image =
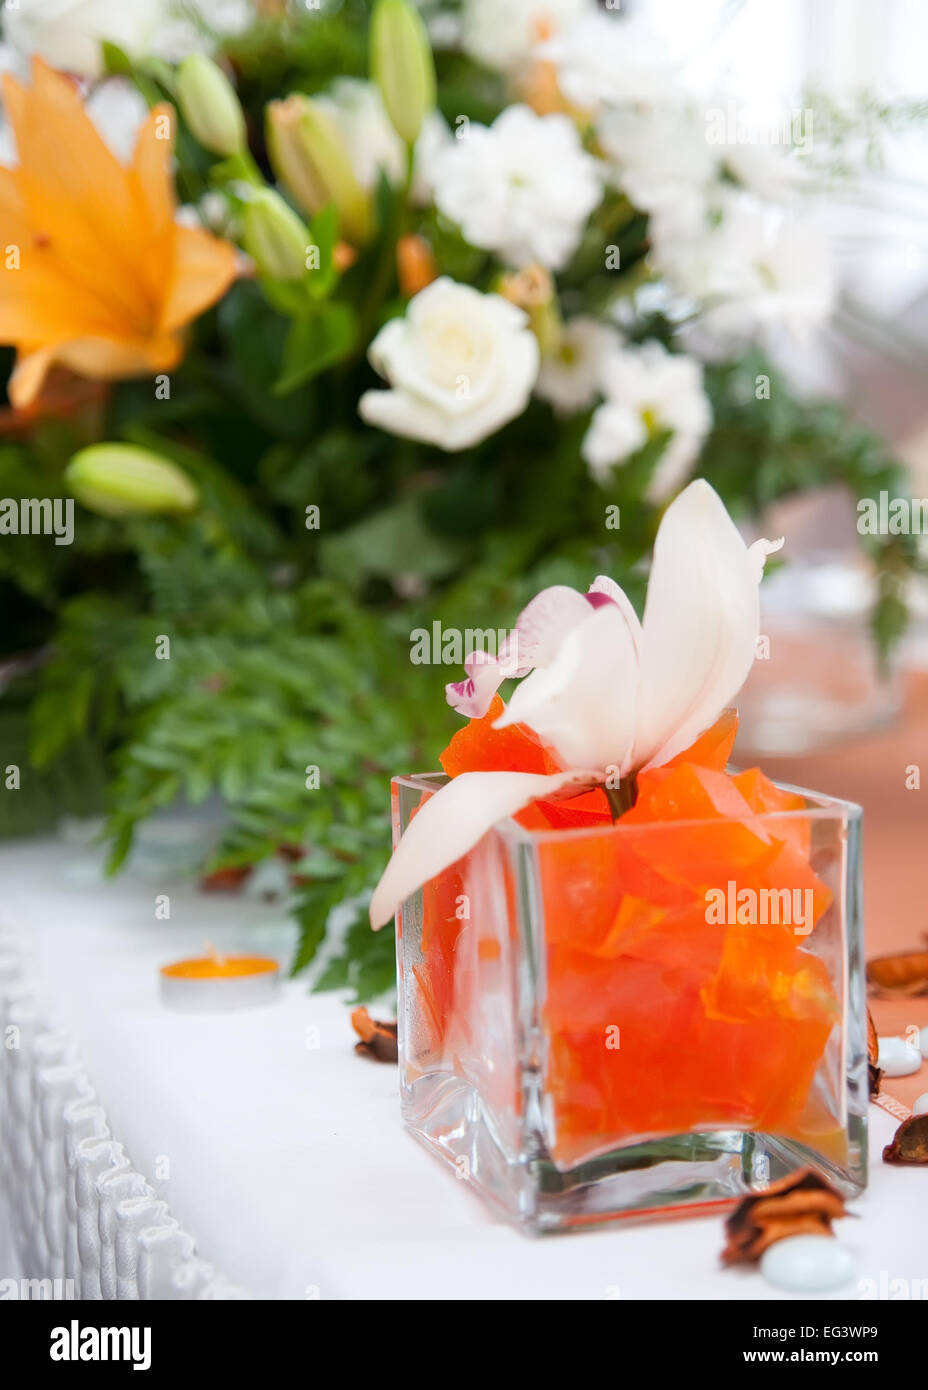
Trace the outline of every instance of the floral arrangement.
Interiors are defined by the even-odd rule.
[[[906,490],[885,448],[832,405],[796,400],[768,353],[823,321],[835,290],[826,245],[805,207],[815,168],[802,149],[712,141],[703,96],[686,92],[674,63],[640,23],[581,0],[469,0],[460,7],[395,0],[309,5],[228,0],[58,3],[23,0],[4,11],[1,328],[7,381],[0,464],[0,575],[7,620],[0,734],[18,794],[0,801],[4,828],[16,834],[105,807],[114,869],[129,851],[136,826],[162,807],[221,798],[224,831],[203,871],[239,878],[262,861],[287,861],[301,934],[295,969],[316,959],[334,905],[358,904],[356,916],[316,961],[320,981],[374,994],[392,979],[391,944],[366,932],[363,909],[383,855],[385,783],[398,766],[430,765],[449,732],[410,663],[410,634],[433,625],[460,632],[487,610],[514,616],[533,593],[607,569],[637,602],[662,509],[699,473],[747,523],[775,498],[839,479],[858,496]],[[904,625],[903,585],[913,560],[908,536],[867,536],[880,579],[874,629],[884,652]],[[36,499],[35,516],[63,518],[60,534],[23,523],[17,499]]]
[[[642,622],[619,585],[600,575],[585,594],[559,585],[539,593],[522,613],[501,659],[473,653],[465,681],[447,686],[449,704],[471,717],[440,756],[448,781],[415,794],[408,819],[396,804],[393,824],[403,830],[369,907],[375,929],[399,914],[404,999],[399,1050],[409,1064],[404,1089],[432,1072],[451,1093],[453,1076],[475,1088],[500,1117],[521,1114],[521,1077],[508,1050],[523,1033],[509,1019],[511,981],[522,973],[505,954],[536,934],[538,987],[533,1055],[543,1071],[550,1155],[565,1167],[652,1134],[685,1135],[715,1123],[764,1127],[809,1141],[809,1093],[839,1012],[824,925],[836,893],[819,875],[828,866],[805,794],[775,785],[757,767],[736,773],[726,769],[738,727],[733,701],[752,666],[759,629],[758,590],[767,558],[783,541],[745,544],[712,487],[696,479],[669,504],[658,529]],[[511,817],[535,838],[526,857],[507,859],[487,833]],[[531,929],[532,908],[515,909],[520,873],[535,878],[527,899],[544,903]],[[432,1107],[410,1102],[410,1124],[427,1136]],[[511,677],[520,678],[506,705],[496,692]],[[672,1061],[682,1046],[689,1063],[679,1077]]]

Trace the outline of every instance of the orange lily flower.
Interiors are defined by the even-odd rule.
[[[37,397],[49,368],[56,362],[85,377],[113,379],[171,370],[184,354],[183,327],[223,295],[237,274],[237,248],[200,229],[178,226],[171,166],[174,113],[168,105],[153,109],[140,132],[131,164],[126,168],[107,147],[88,116],[73,82],[36,58],[31,89],[6,76],[3,81],[4,105],[16,139],[18,165],[0,170],[0,342],[17,346],[17,364],[7,389],[14,407],[25,408]]]

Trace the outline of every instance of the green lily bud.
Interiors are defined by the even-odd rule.
[[[267,110],[267,148],[275,174],[305,212],[314,215],[331,202],[338,211],[340,230],[349,241],[359,244],[369,239],[373,230],[371,200],[356,179],[348,149],[331,117],[310,98],[301,94],[294,94],[285,99],[269,103]]]
[[[407,0],[377,0],[371,22],[371,74],[379,88],[389,117],[398,134],[410,147],[418,139],[424,119],[434,109],[436,85],[433,57],[426,29],[418,12]]]
[[[136,514],[179,513],[193,511],[199,500],[197,488],[187,474],[176,464],[146,449],[129,444],[110,443],[95,445],[82,449],[72,457],[65,471],[65,480],[74,496],[90,510],[105,516],[126,516]]]
[[[314,244],[309,229],[282,197],[272,189],[264,188],[257,192],[244,207],[242,217],[245,248],[257,264],[259,271],[270,278],[282,281],[299,281],[306,275],[308,250]]]
[[[194,136],[203,147],[216,155],[227,157],[240,153],[246,149],[246,130],[243,112],[234,88],[220,68],[205,55],[196,54],[184,59],[177,72],[176,92],[181,111]]]

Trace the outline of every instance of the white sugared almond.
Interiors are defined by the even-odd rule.
[[[898,1037],[879,1037],[878,1065],[887,1077],[899,1077],[911,1074],[919,1070],[922,1060],[921,1053]]]
[[[761,1271],[765,1279],[775,1287],[795,1293],[815,1293],[837,1288],[850,1281],[854,1271],[854,1262],[850,1252],[833,1237],[805,1234],[785,1238],[776,1242],[765,1251],[761,1260]]]

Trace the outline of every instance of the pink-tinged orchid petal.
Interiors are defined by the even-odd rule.
[[[759,586],[767,554],[782,545],[761,540],[748,549],[717,493],[702,479],[692,482],[667,509],[657,533],[642,625],[640,703],[633,761],[638,769],[661,765],[689,746],[713,721],[738,692],[752,667],[759,627]]]
[[[587,787],[596,781],[596,772],[572,771],[549,775],[508,772],[469,772],[458,775],[423,802],[403,834],[372,897],[369,911],[371,924],[375,931],[388,922],[402,903],[423,884],[469,852],[492,826],[511,816],[536,799],[553,797],[567,787]]]
[[[446,685],[446,696],[449,704],[459,713],[472,718],[480,718],[486,713],[499,686],[506,679],[523,676],[536,667],[545,665],[552,661],[565,636],[589,616],[589,605],[582,595],[568,586],[558,585],[542,590],[522,611],[514,629],[495,657],[484,651],[468,654],[465,663],[468,679]]]
[[[584,623],[572,631],[562,643],[552,664],[529,675],[515,690],[507,708],[493,726],[499,728],[516,723],[526,723],[570,767],[599,768],[602,781],[604,769],[617,769],[622,776],[628,769],[634,743],[638,702],[638,662],[634,634],[622,608],[612,602],[591,612]]]
[[[641,624],[636,611],[622,588],[608,576],[600,575],[594,580],[587,594],[587,601],[599,606],[598,600],[607,599],[616,605],[624,616],[636,653],[640,651]]]

